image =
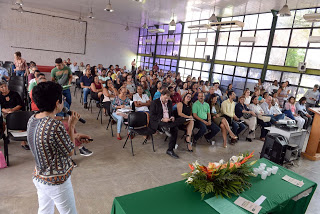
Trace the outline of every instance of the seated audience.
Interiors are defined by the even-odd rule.
[[[199,90],[197,82],[193,82],[195,83],[192,83],[191,87],[192,93],[192,101],[193,103],[197,102],[198,98],[198,94]]]
[[[250,105],[251,99],[251,95],[250,97],[251,91],[247,88],[246,88],[243,94],[243,95],[245,98],[244,104],[248,106]]]
[[[39,70],[35,70],[34,73],[35,78],[30,81],[28,88],[28,90],[29,94],[30,92],[37,84],[38,80],[40,77],[41,75],[41,77],[45,76],[42,72],[41,74]]]
[[[257,125],[258,123],[261,127],[261,132],[260,139],[261,141],[265,141],[265,137],[267,134],[268,132],[269,131],[264,128],[266,127],[270,127],[271,125],[270,120],[272,119],[269,117],[264,117],[264,112],[262,108],[261,108],[259,104],[258,97],[254,95],[251,99],[251,104],[249,105],[249,109],[255,113],[257,118]]]
[[[110,108],[111,103],[118,94],[118,92],[116,88],[115,88],[113,83],[111,79],[110,79],[106,81],[106,87],[103,88],[103,92],[104,98],[102,102],[105,110],[104,112],[105,116],[107,116],[106,112],[108,112],[108,115],[111,115]]]
[[[108,79],[108,77],[106,75],[106,69],[103,68],[101,72],[101,75],[99,77],[99,82],[102,83],[104,89],[106,86],[106,82]]]
[[[86,75],[82,76],[80,79],[80,83],[81,87],[83,90],[83,95],[84,107],[86,110],[87,106],[87,99],[88,95],[90,92],[91,83],[93,82],[93,78],[91,74],[90,68],[87,67],[86,70]]]
[[[219,95],[220,99],[221,101],[222,99],[222,93],[220,89],[219,88],[219,83],[218,82],[214,82],[213,84],[214,92],[215,94]]]
[[[156,93],[154,95],[153,100],[155,100],[159,98],[160,98],[161,94],[163,90],[168,89],[164,86],[161,85],[163,84],[159,81],[157,84],[158,89]]]
[[[227,134],[229,133],[232,143],[234,143],[238,138],[231,130],[229,125],[227,121],[223,116],[222,118],[222,114],[220,106],[217,101],[219,96],[218,94],[211,94],[209,100],[208,99],[210,106],[210,111],[212,118],[213,122],[218,126],[220,126],[223,138],[223,144],[224,148],[227,148],[227,141],[228,143]]]
[[[113,118],[117,121],[117,139],[120,140],[123,138],[120,136],[122,125],[124,121],[124,119],[127,119],[127,114],[117,111],[118,109],[129,108],[130,108],[130,100],[127,96],[127,90],[123,85],[119,90],[118,94],[112,102],[112,114]]]
[[[228,99],[222,102],[221,107],[221,111],[223,115],[223,117],[225,117],[228,122],[230,126],[232,126],[233,133],[237,136],[239,136],[239,135],[246,127],[243,123],[243,121],[240,121],[240,120],[235,113],[235,104],[234,100],[236,99],[236,95],[234,91],[231,90],[227,92]]]
[[[152,100],[151,96],[151,92],[149,91],[147,82],[146,81],[142,81],[141,83],[142,89],[143,89],[145,94],[147,94],[147,96],[148,96],[150,100]]]
[[[188,94],[188,86],[187,82],[183,82],[182,84],[182,88],[180,88],[180,93],[182,98],[187,92]]]
[[[78,66],[78,70],[82,72],[85,70],[85,67],[83,62],[80,62],[80,65]]]
[[[278,81],[276,80],[274,80],[271,86],[268,87],[267,90],[269,94],[276,93],[277,92],[279,88]]]
[[[161,93],[161,97],[157,99],[152,101],[150,108],[150,121],[149,126],[155,133],[158,129],[159,130],[166,133],[166,135],[170,138],[169,141],[169,145],[166,153],[170,156],[177,159],[179,157],[173,150],[176,144],[176,143],[178,131],[177,125],[178,126],[186,122],[186,118],[179,118],[175,119],[173,115],[172,107],[172,103],[170,99],[170,92],[166,89],[164,89]]]
[[[87,66],[81,71],[83,72],[83,76],[85,76],[87,72],[87,69],[89,69],[91,74],[91,67],[90,64],[85,65]]]
[[[303,128],[305,123],[305,119],[303,119],[300,115],[299,117],[297,110],[296,112],[295,102],[295,98],[291,96],[285,104],[284,110],[284,114],[288,117],[292,119],[297,121],[297,126],[301,129]]]
[[[5,125],[5,120],[8,114],[18,111],[22,109],[23,105],[22,99],[18,93],[13,91],[9,90],[7,83],[5,80],[0,80],[0,93],[1,91],[0,100],[1,110],[2,116],[4,120],[3,124],[5,127],[6,123]],[[30,150],[29,145],[28,147],[27,142],[23,141],[21,144],[22,148],[26,150]],[[4,126],[3,130],[5,130],[5,128]]]
[[[257,123],[257,121],[256,114],[252,111],[250,111],[250,110],[245,103],[245,99],[246,99],[244,95],[242,95],[241,97],[240,95],[239,102],[236,104],[235,109],[235,113],[238,118],[243,121],[248,125],[249,129],[249,133],[247,137],[246,138],[247,141],[252,142],[252,139],[256,138],[255,137],[255,131]]]
[[[260,105],[264,112],[264,115],[272,117],[271,118],[271,123],[274,124],[278,122],[276,121],[283,120],[285,116],[285,115],[281,113],[282,114],[273,114],[273,112],[272,97],[268,95],[266,95],[264,99],[265,99],[265,102],[264,102]]]
[[[169,86],[171,87],[168,87],[168,89],[170,92],[170,97],[172,102],[173,108],[173,110],[176,110],[177,109],[177,105],[179,102],[183,102],[182,101],[181,95],[177,92],[176,92],[174,87],[173,86]]]
[[[201,92],[198,95],[198,100],[193,104],[192,109],[193,116],[195,120],[195,124],[194,126],[200,130],[194,135],[194,142],[192,143],[196,144],[199,139],[203,136],[204,136],[207,142],[213,145],[216,142],[212,141],[212,139],[220,130],[220,129],[216,124],[211,121],[210,107],[208,103],[204,102],[204,94],[205,93]],[[209,131],[206,135],[207,130],[209,130]]]
[[[103,93],[103,86],[101,82],[99,82],[99,78],[100,77],[96,76],[94,77],[94,81],[91,83],[90,88],[91,91],[90,92],[92,99],[96,100],[97,101],[97,105],[98,107],[98,103]]]
[[[146,94],[145,94],[143,89],[141,85],[137,86],[137,93],[133,95],[133,101],[135,106],[135,110],[138,112],[140,111],[145,112],[149,112],[149,107],[151,103],[149,96]]]
[[[129,74],[128,76],[127,74],[126,81],[127,83],[126,88],[129,90],[130,94],[131,99],[133,95],[136,91],[136,87],[135,85],[131,74]]]
[[[255,88],[259,88],[260,90],[264,89],[261,79],[258,79],[258,82],[255,86]]]
[[[186,119],[187,121],[182,126],[186,128],[186,134],[185,143],[187,143],[187,149],[189,152],[193,152],[191,139],[194,126],[194,119],[192,115],[192,108],[191,95],[192,94],[188,93],[184,95],[182,101],[177,104],[177,118],[181,117]]]
[[[9,78],[8,70],[7,69],[3,67],[3,63],[1,61],[0,64],[0,81],[3,80],[9,81],[10,77]]]
[[[299,102],[298,102],[295,104],[296,110],[301,117],[305,120],[305,123],[303,127],[305,129],[309,129],[307,128],[311,125],[312,121],[312,117],[308,112],[306,108],[306,102],[307,98],[305,97],[301,97],[303,98],[300,98]]]
[[[74,75],[76,71],[79,71],[79,66],[78,68],[77,62],[75,62],[69,66],[73,75]]]

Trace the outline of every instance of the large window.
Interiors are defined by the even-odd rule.
[[[318,23],[307,22],[303,19],[303,15],[307,14],[312,13],[320,12],[319,8],[316,10],[315,8],[309,9],[291,10],[291,17],[278,17],[270,58],[268,64],[275,65],[294,67],[298,67],[299,62],[307,62],[307,68],[319,69],[320,63],[317,56],[319,56],[320,54],[319,44],[315,43],[309,43],[308,39],[310,35],[316,36],[320,36],[320,27]]]

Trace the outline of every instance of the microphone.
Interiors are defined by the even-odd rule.
[[[62,110],[62,112],[67,114],[71,116],[72,112],[67,108],[65,106]],[[79,121],[82,123],[86,123],[86,120],[82,119],[84,118],[79,118]]]

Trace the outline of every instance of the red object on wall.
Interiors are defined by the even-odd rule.
[[[39,65],[41,66],[37,65],[39,71],[42,72],[51,72],[51,70],[56,66],[43,66]]]

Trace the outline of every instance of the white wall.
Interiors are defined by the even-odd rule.
[[[24,43],[28,47],[32,47],[32,42],[24,39],[24,37],[30,28],[29,25],[31,22],[35,26],[39,26],[44,22],[35,16],[30,16],[26,13],[18,13],[17,11],[11,10],[12,5],[0,4],[0,61],[13,61],[13,56],[14,52],[19,51],[22,53],[22,57],[28,61],[34,61],[39,65],[53,65],[56,58],[60,57],[63,59],[71,58],[72,62],[76,61],[79,64],[82,60],[85,64],[89,63],[93,65],[100,63],[106,66],[118,64],[121,66],[126,65],[129,69],[131,61],[136,57],[138,34],[138,28],[132,28],[128,31],[124,30],[125,26],[96,20],[91,20],[85,19],[88,23],[86,53],[85,55],[54,52],[12,48],[11,46],[19,46]],[[39,42],[50,42],[51,39],[56,39],[60,41],[61,37],[52,37],[49,30],[44,30],[48,27],[44,26],[38,28],[34,28],[33,33],[36,39],[38,34],[48,38],[47,41],[42,39],[36,40]],[[26,10],[64,17],[77,19],[79,17],[76,17],[60,13],[40,10],[30,8],[26,8]],[[21,19],[21,15],[25,21],[25,26],[20,29],[15,28],[14,23]],[[71,34],[66,33],[62,39],[72,41]],[[49,26],[58,22],[54,22],[47,23]],[[66,50],[73,49],[71,45],[70,48],[66,47]],[[69,29],[60,29],[63,31],[67,31]],[[60,26],[52,26],[58,29]]]

